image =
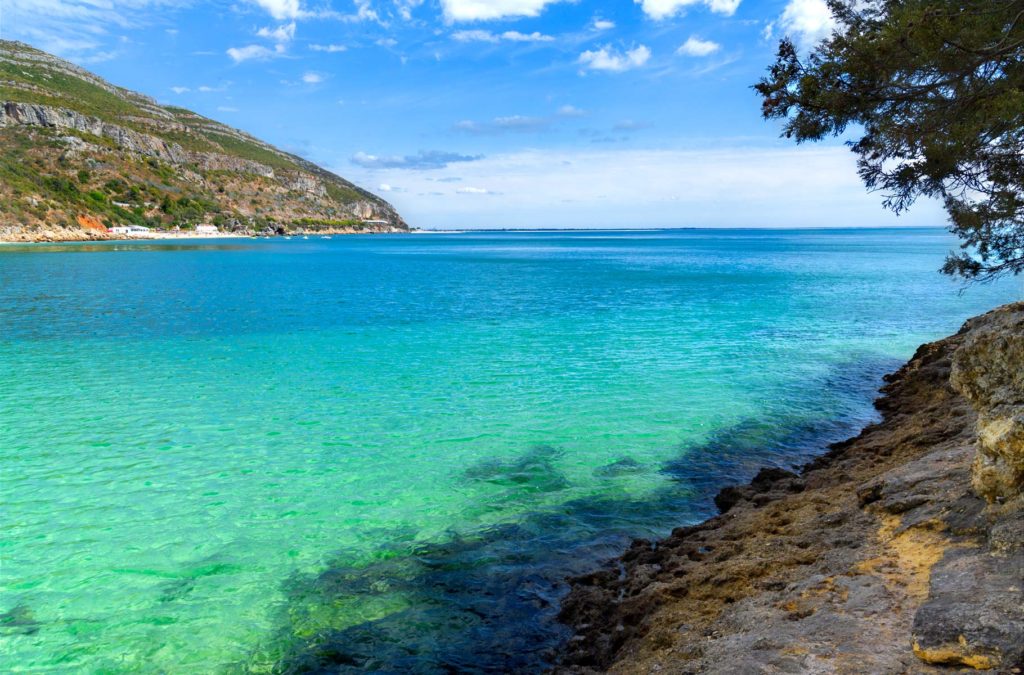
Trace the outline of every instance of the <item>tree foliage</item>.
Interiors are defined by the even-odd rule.
[[[1024,0],[827,0],[837,22],[836,30],[809,54],[803,56],[789,39],[781,40],[776,61],[754,89],[761,95],[764,118],[784,120],[783,136],[803,142],[851,132],[861,137],[849,143],[858,157],[858,172],[869,189],[883,191],[886,206],[899,214],[921,196],[942,199],[950,219],[950,230],[961,239],[961,250],[950,253],[942,272],[979,281],[1024,271]]]

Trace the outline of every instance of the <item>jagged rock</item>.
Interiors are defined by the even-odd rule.
[[[978,454],[973,466],[972,484],[976,491],[990,501],[1015,497],[1024,489],[1024,302],[1002,308],[972,321],[965,327],[970,333],[954,359],[951,382],[978,412]]]

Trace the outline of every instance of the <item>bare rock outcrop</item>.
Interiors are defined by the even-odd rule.
[[[978,454],[973,465],[972,483],[975,490],[989,501],[1017,497],[1024,488],[1024,309],[1019,305],[1009,305],[968,323],[970,335],[958,352],[953,364],[951,383],[971,404],[977,412]]]
[[[621,558],[588,575],[574,579],[560,616],[575,632],[564,649],[560,673],[943,673],[954,667],[1015,674],[1024,671],[1024,502],[1014,468],[1013,438],[1001,430],[1020,420],[1021,337],[1024,303],[1016,303],[971,320],[954,336],[922,346],[908,363],[888,380],[876,405],[884,418],[855,438],[837,444],[797,474],[775,469],[763,471],[747,486],[724,489],[716,500],[722,514],[700,524],[679,528],[661,542],[637,541]],[[982,494],[999,497],[990,503],[971,487],[978,484],[976,456],[984,448]]]
[[[109,139],[124,151],[160,159],[175,164],[183,164],[191,161],[191,156],[180,145],[117,125],[68,109],[36,104],[12,102],[9,101],[0,106],[0,127],[15,125],[34,126],[58,129],[69,129]]]

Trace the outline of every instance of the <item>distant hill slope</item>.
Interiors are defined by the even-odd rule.
[[[0,40],[0,240],[103,238],[105,227],[136,224],[158,229],[192,228],[200,224],[216,224],[223,230],[262,232],[267,230],[386,231],[409,229],[390,203],[303,159],[280,150],[245,133],[181,108],[160,105],[149,97],[112,85],[86,70],[22,43]]]

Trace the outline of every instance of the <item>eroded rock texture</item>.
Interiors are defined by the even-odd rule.
[[[724,490],[716,501],[723,514],[698,525],[679,529],[660,542],[639,541],[606,568],[575,580],[560,616],[576,631],[563,654],[562,672],[673,673],[925,673],[974,668],[1014,674],[1024,668],[1024,499],[1020,495],[1019,442],[1005,430],[1020,422],[1023,302],[971,319],[957,335],[921,347],[909,363],[889,378],[876,404],[884,419],[804,468],[798,476],[784,471],[763,471],[750,485]]]
[[[973,466],[972,482],[975,490],[990,501],[1018,496],[1024,486],[1024,312],[1018,304],[1004,307],[968,323],[968,337],[954,359],[951,383],[970,402],[977,412],[978,454]]]

